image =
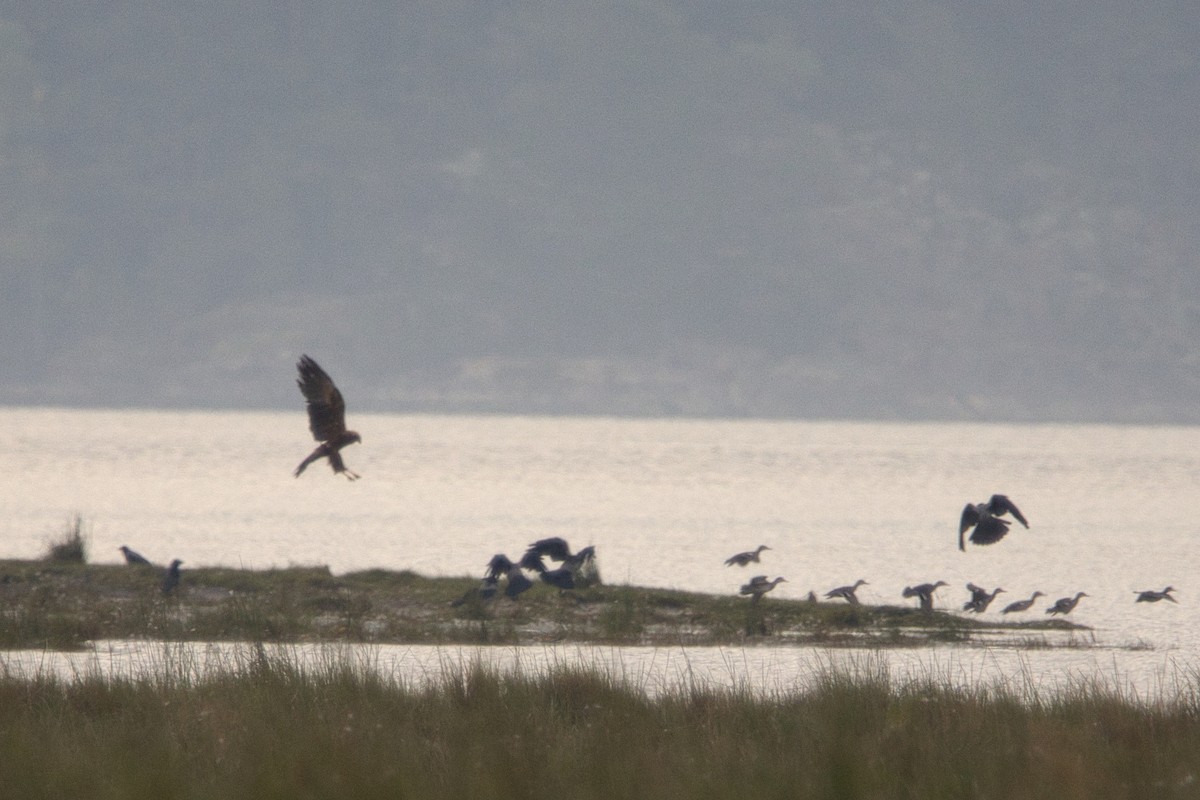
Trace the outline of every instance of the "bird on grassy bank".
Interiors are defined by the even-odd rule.
[[[734,555],[725,560],[725,565],[730,567],[734,565],[744,567],[751,563],[760,563],[760,555],[763,550],[773,549],[766,545],[759,545],[755,550],[743,552]]]
[[[172,560],[165,573],[161,587],[161,590],[164,595],[169,594],[179,585],[181,578],[180,567],[183,562],[178,559]]]
[[[1080,591],[1073,597],[1066,597],[1058,599],[1051,607],[1046,610],[1045,614],[1057,614],[1066,615],[1072,612],[1082,597],[1089,596],[1086,592]]]
[[[967,588],[972,594],[971,599],[964,604],[963,610],[978,613],[984,613],[998,594],[1005,591],[1003,588],[997,588],[990,593],[986,590],[972,583],[968,583]]]
[[[573,571],[565,565],[550,570],[543,562],[541,556],[533,550],[528,550],[519,562],[520,567],[537,573],[541,581],[562,590],[572,590],[576,588],[576,583]]]
[[[751,602],[756,603],[761,599],[764,594],[773,590],[780,582],[786,582],[786,578],[778,577],[770,581],[766,575],[758,575],[751,578],[749,582],[741,586],[739,594],[751,596]]]
[[[940,587],[950,585],[943,581],[939,580],[935,583],[925,583],[914,586],[905,587],[902,593],[903,597],[908,598],[917,597],[919,601],[919,606],[922,611],[931,611],[933,607],[933,593]]]
[[[867,581],[859,578],[853,585],[837,587],[825,593],[826,599],[843,599],[853,605],[859,605],[860,602],[856,594],[857,589],[862,585],[868,585]]]
[[[515,599],[522,593],[532,587],[533,583],[529,578],[525,576],[520,565],[513,562],[504,554],[497,554],[488,562],[484,580],[490,579],[498,584],[501,577],[505,579],[504,595],[511,599]]]
[[[126,546],[123,545],[118,548],[123,555],[127,565],[141,565],[139,566],[151,565],[150,561],[142,555]]]
[[[1162,600],[1168,600],[1172,602],[1178,602],[1170,593],[1176,590],[1172,586],[1168,586],[1161,591],[1151,590],[1136,592],[1137,597],[1135,602],[1158,602]]]
[[[1039,591],[1034,591],[1032,595],[1026,600],[1015,601],[1005,606],[1002,610],[1003,614],[1022,612],[1026,611],[1031,608],[1033,604],[1038,597],[1043,596],[1043,593]]]
[[[978,545],[985,545],[997,542],[1007,534],[1011,521],[1001,518],[1006,514],[1010,514],[1027,529],[1029,526],[1027,520],[1013,502],[1004,494],[994,494],[986,503],[968,504],[964,507],[960,520],[960,525],[958,546],[960,551],[965,550],[964,535],[967,531],[973,529],[969,537],[971,542]]]
[[[346,467],[339,451],[350,444],[362,441],[359,433],[346,428],[344,399],[330,377],[315,361],[306,355],[302,355],[297,365],[299,376],[297,383],[306,401],[310,430],[315,440],[320,443],[294,470],[294,476],[299,477],[309,464],[321,458],[327,458],[334,474],[344,474],[350,481],[357,480],[360,476]]]
[[[450,602],[452,607],[459,607],[469,602],[473,599],[477,598],[481,603],[485,603],[494,599],[498,589],[498,579],[486,575],[481,581],[478,587],[469,590],[460,597]]]
[[[560,537],[550,537],[538,540],[529,545],[523,557],[535,558],[540,565],[543,557],[558,562],[570,573],[573,584],[572,588],[584,588],[588,586],[601,583],[594,546],[585,547],[573,554],[566,540]],[[526,568],[541,572],[537,567],[526,566]]]

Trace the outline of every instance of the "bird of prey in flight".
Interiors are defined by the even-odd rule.
[[[297,365],[299,376],[297,383],[306,401],[310,430],[315,440],[320,443],[295,469],[294,474],[298,478],[310,463],[326,457],[335,474],[344,474],[349,480],[357,480],[360,476],[346,467],[339,451],[350,444],[361,441],[360,434],[345,427],[345,403],[340,392],[326,372],[312,359],[306,355],[302,355]]]

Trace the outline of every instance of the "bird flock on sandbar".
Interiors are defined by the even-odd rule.
[[[494,554],[486,564],[480,584],[452,602],[455,606],[471,602],[488,602],[499,596],[514,600],[539,583],[567,592],[601,583],[594,545],[573,553],[565,538],[549,537],[530,543],[516,562],[503,553]],[[325,458],[333,472],[355,482],[361,476],[347,467],[340,452],[349,445],[363,442],[359,433],[346,427],[346,406],[342,394],[328,374],[310,356],[302,355],[297,363],[297,384],[305,401],[309,430],[317,445],[295,468],[292,475],[299,478],[310,464]],[[1031,525],[1022,512],[1005,494],[994,494],[984,503],[966,503],[959,518],[958,549],[965,552],[967,542],[985,547],[1005,539],[1014,521],[1027,530]],[[171,595],[180,584],[182,559],[174,559],[164,568],[156,568],[149,559],[123,544],[119,549],[128,565],[138,568],[161,569],[161,593]],[[989,590],[970,582],[965,585],[969,595],[961,610],[982,615],[1005,589],[999,586]],[[935,593],[949,583],[939,580],[905,587],[901,594],[904,599],[916,599],[920,611],[933,611]],[[756,604],[787,578],[755,575],[741,585],[738,593]],[[859,577],[854,583],[836,587],[824,592],[824,599],[860,606],[857,589],[870,583]],[[764,543],[751,550],[737,553],[724,560],[725,567],[743,567],[761,563],[763,552],[773,549]],[[1056,600],[1045,609],[1046,615],[1068,615],[1088,593],[1080,591]],[[1161,590],[1138,590],[1134,592],[1136,603],[1178,602],[1172,594],[1177,589],[1167,586]],[[1005,615],[1029,611],[1044,593],[1035,589],[1027,598],[1007,603],[1000,612]],[[818,602],[817,592],[808,591],[807,601]]]
[[[1014,520],[1027,530],[1030,526],[1028,520],[1013,501],[1003,494],[993,494],[985,503],[966,503],[960,516],[958,535],[958,549],[965,552],[966,541],[978,545],[996,544],[1007,535]],[[998,595],[1007,591],[1001,587],[988,589],[969,581],[965,586],[970,596],[962,605],[962,611],[978,614],[986,612]],[[921,611],[934,610],[934,595],[940,588],[950,586],[945,580],[905,586],[901,593],[903,598],[916,600]],[[739,594],[750,596],[752,602],[756,602],[786,579],[780,576],[770,580],[767,575],[756,575],[740,587]],[[855,583],[834,588],[824,593],[825,599],[859,605],[858,588],[869,583],[864,579],[858,579]],[[1088,593],[1080,591],[1073,595],[1057,599],[1044,610],[1047,615],[1069,615]],[[761,562],[761,552],[772,549],[767,545],[759,545],[755,550],[738,553],[725,560],[725,565],[743,567]],[[1135,590],[1136,602],[1156,603],[1163,600],[1178,603],[1172,594],[1174,587],[1168,586],[1161,590]],[[1027,598],[1010,602],[1000,610],[1003,615],[1029,611],[1044,593],[1035,589]],[[817,602],[817,593],[809,591],[808,600]]]

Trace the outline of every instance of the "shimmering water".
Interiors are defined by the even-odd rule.
[[[561,534],[575,546],[596,545],[604,578],[613,582],[731,593],[753,573],[787,577],[774,596],[799,597],[865,578],[864,602],[901,604],[904,585],[941,579],[951,584],[937,595],[939,608],[962,608],[968,582],[1006,589],[987,616],[1038,588],[1052,598],[1087,591],[1072,619],[1092,627],[1101,646],[1146,647],[1186,669],[1200,652],[1194,512],[1200,463],[1200,428],[1048,425],[1008,425],[351,415],[365,442],[345,450],[346,461],[364,478],[351,484],[318,463],[297,480],[290,472],[311,447],[302,413],[113,412],[46,409],[0,409],[1,557],[33,558],[76,512],[90,525],[93,561],[119,561],[118,545],[127,544],[159,562],[253,567],[327,564],[336,572],[375,567],[410,569],[429,575],[477,575],[494,552],[516,555],[535,538]],[[997,490],[1009,494],[1032,522],[991,547],[956,548],[958,515],[966,501],[981,501]],[[1180,603],[1134,604],[1134,590],[1177,586]],[[727,555],[767,543],[761,564],[742,569],[722,566]],[[1044,598],[1028,616],[1044,617]]]

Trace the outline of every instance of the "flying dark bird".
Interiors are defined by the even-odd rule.
[[[1168,586],[1161,591],[1149,590],[1136,592],[1137,597],[1135,602],[1158,602],[1165,599],[1174,602],[1178,602],[1170,593],[1175,591],[1174,587]]]
[[[180,567],[183,562],[178,559],[174,559],[170,564],[167,569],[164,576],[161,588],[163,594],[169,594],[179,585],[181,577],[180,571]]]
[[[856,594],[856,592],[859,586],[868,584],[867,580],[859,579],[852,585],[839,587],[826,592],[825,597],[828,599],[843,599],[854,605],[861,604]]]
[[[973,528],[969,538],[972,543],[979,545],[985,545],[997,542],[1007,534],[1011,521],[1001,518],[1006,514],[1010,514],[1027,529],[1028,522],[1017,507],[1003,494],[994,494],[986,503],[968,504],[964,507],[960,521],[959,542],[959,550],[965,550],[964,534]]]
[[[919,606],[922,611],[931,611],[933,607],[933,594],[938,588],[948,585],[945,581],[940,580],[935,583],[925,583],[915,586],[905,587],[901,595],[906,598],[917,597],[919,600]]]
[[[967,588],[971,593],[972,597],[963,605],[963,610],[978,613],[984,613],[998,594],[1005,591],[1003,588],[996,588],[994,591],[990,592],[972,583],[968,583]]]
[[[124,545],[117,548],[122,552],[127,565],[151,565],[150,561],[140,554]]]
[[[504,592],[506,597],[514,600],[522,593],[532,587],[533,583],[529,578],[525,576],[520,565],[514,563],[506,556],[502,554],[496,554],[488,563],[485,578],[498,582],[501,577],[505,578],[506,584]]]
[[[588,546],[573,554],[566,540],[560,537],[550,537],[538,540],[528,546],[524,557],[531,557],[540,563],[543,557],[562,564],[562,569],[566,569],[571,575],[574,588],[582,588],[601,583],[598,567],[596,561],[594,546]],[[526,565],[526,569],[538,569]]]
[[[770,580],[764,575],[759,575],[751,578],[749,582],[741,586],[739,593],[743,595],[751,595],[751,603],[756,603],[761,599],[764,594],[773,590],[778,583],[786,582],[786,578],[780,577]]]
[[[1005,614],[1026,611],[1031,608],[1037,597],[1043,596],[1043,593],[1039,591],[1034,591],[1032,595],[1026,600],[1015,601],[1007,605],[1003,608],[1001,613]]]
[[[1073,597],[1065,597],[1058,600],[1044,613],[1051,614],[1060,614],[1065,615],[1071,613],[1083,596],[1090,596],[1085,592],[1079,592]]]
[[[320,445],[302,461],[293,473],[297,478],[309,464],[321,458],[327,458],[331,467],[336,474],[344,474],[349,480],[357,480],[360,476],[346,467],[339,451],[350,444],[361,441],[361,436],[355,431],[347,429],[345,423],[345,405],[342,395],[326,372],[314,360],[303,354],[297,365],[299,376],[297,383],[306,401],[310,432]]]
[[[561,566],[551,570],[545,566],[541,555],[531,549],[525,553],[519,563],[521,568],[535,572],[543,582],[563,590],[571,590],[576,588],[576,584],[574,574],[568,566]]]
[[[765,545],[760,545],[753,551],[741,552],[730,557],[724,562],[726,566],[736,565],[742,567],[744,567],[751,563],[759,563],[760,559],[760,553],[764,550],[772,548]]]

